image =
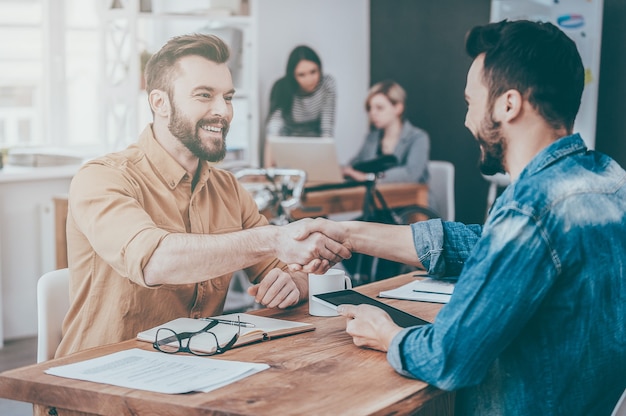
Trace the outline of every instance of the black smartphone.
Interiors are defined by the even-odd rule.
[[[313,300],[331,308],[336,310],[339,305],[344,304],[350,304],[354,305],[367,304],[378,307],[386,311],[397,325],[403,327],[408,327],[428,324],[429,322],[396,308],[353,290],[348,289],[320,294],[316,294],[312,296]]]

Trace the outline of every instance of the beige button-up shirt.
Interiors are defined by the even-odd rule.
[[[195,284],[146,286],[143,275],[143,268],[163,238],[172,233],[222,234],[268,224],[266,218],[260,214],[252,196],[242,187],[231,173],[216,168],[207,163],[202,164],[197,185],[192,192],[192,177],[156,142],[149,125],[141,134],[138,142],[121,151],[88,162],[77,173],[70,186],[67,231],[71,306],[63,326],[63,338],[56,355],[60,356],[91,347],[135,338],[138,332],[179,317],[196,317],[216,315],[222,312],[232,273]],[[273,267],[287,268],[284,263],[272,259],[245,269],[251,281],[256,283]]]

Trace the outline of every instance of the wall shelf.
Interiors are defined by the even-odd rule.
[[[259,156],[259,112],[258,85],[256,0],[243,1],[241,7],[246,10],[246,14],[225,16],[221,13],[191,11],[187,13],[157,11],[153,4],[153,12],[141,11],[139,0],[130,0],[119,3],[112,9],[103,4],[101,10],[102,21],[101,28],[102,72],[100,76],[104,101],[102,121],[109,150],[119,150],[134,142],[145,125],[152,120],[145,93],[141,86],[142,72],[141,55],[154,53],[171,37],[188,33],[212,33],[222,38],[231,47],[231,58],[229,62],[236,91],[233,103],[234,116],[227,142],[227,146],[243,149],[241,162],[251,166],[258,166]]]

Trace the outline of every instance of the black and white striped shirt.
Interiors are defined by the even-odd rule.
[[[291,120],[285,120],[280,109],[275,110],[268,120],[266,127],[266,132],[268,136],[272,135],[285,136],[310,136],[333,137],[335,120],[336,94],[336,86],[334,78],[330,75],[324,74],[317,88],[312,93],[306,94],[298,93],[295,95],[292,109]]]

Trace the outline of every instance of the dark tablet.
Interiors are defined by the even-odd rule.
[[[313,295],[312,299],[317,302],[324,304],[326,306],[336,310],[338,305],[345,304],[350,304],[354,305],[367,304],[379,307],[387,312],[398,326],[405,327],[417,326],[427,324],[428,322],[408,313],[353,290],[342,290],[338,291]]]

